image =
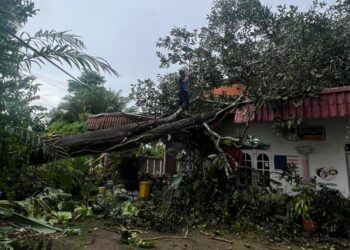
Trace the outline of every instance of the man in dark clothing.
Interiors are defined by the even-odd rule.
[[[179,89],[179,107],[181,107],[185,110],[187,110],[189,109],[189,105],[188,86],[188,75],[187,77],[184,70],[180,70],[179,73],[180,76],[178,81]]]

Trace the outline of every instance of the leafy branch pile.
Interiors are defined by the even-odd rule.
[[[316,185],[314,181],[304,185],[295,173],[295,168],[291,165],[281,178],[294,185],[295,194],[291,196],[281,191],[277,188],[247,187],[240,190],[235,184],[235,178],[227,178],[224,169],[222,159],[221,164],[217,161],[202,171],[192,171],[174,176],[170,185],[161,192],[148,201],[133,201],[116,205],[122,208],[112,216],[115,221],[126,226],[138,226],[149,227],[163,232],[180,230],[187,227],[194,228],[213,228],[222,227],[240,233],[253,231],[262,236],[277,239],[295,240],[304,235],[301,223],[302,218],[311,218],[317,222],[319,226],[316,236],[341,237],[348,237],[349,230],[350,200],[343,197],[339,191],[322,186],[316,189]],[[307,209],[302,211],[300,202],[306,203]]]
[[[93,215],[92,208],[80,202],[73,202],[72,195],[56,189],[46,188],[43,191],[22,201],[18,201],[0,200],[0,249],[12,249],[10,245],[17,243],[15,240],[36,239],[49,239],[61,237],[63,234],[70,235],[77,235],[81,233],[80,229],[74,229],[70,228],[72,222],[92,217]],[[56,227],[57,224],[61,227]]]
[[[16,201],[0,200],[0,208],[3,218],[11,219],[13,214],[25,221],[35,221],[39,224],[41,223],[44,229],[46,225],[50,229],[49,225],[60,224],[64,225],[70,222],[85,218],[92,217],[92,208],[83,204],[74,202],[71,199],[71,194],[65,193],[60,190],[49,188],[45,188],[43,191],[22,201]],[[58,229],[57,230],[51,227],[55,231],[63,231]],[[20,223],[19,228],[21,224],[20,220]]]

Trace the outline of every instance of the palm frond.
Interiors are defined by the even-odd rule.
[[[73,34],[67,33],[69,31],[59,32],[54,31],[39,31],[34,36],[30,36],[28,33],[22,33],[20,37],[24,43],[28,45],[22,49],[24,67],[25,66],[29,71],[32,64],[45,65],[45,59],[53,60],[62,64],[66,63],[71,67],[75,66],[79,69],[85,69],[99,71],[101,70],[114,75],[119,76],[119,75],[106,60],[99,57],[90,56],[84,52],[85,46],[80,37]],[[35,48],[34,52],[32,48]]]
[[[81,39],[81,37],[74,34],[67,33],[70,31],[57,32],[54,30],[47,31],[39,30],[34,36],[30,37],[31,42],[35,44],[36,43],[38,43],[42,45],[42,46],[46,46],[47,44],[54,45],[66,46],[67,45],[71,47],[76,49],[81,50],[86,48],[84,43]]]
[[[29,148],[32,153],[33,156],[36,153],[40,154],[38,155],[43,155],[46,159],[53,160],[58,160],[70,158],[66,151],[62,148],[56,145],[55,144],[55,139],[53,138],[48,138],[44,137],[40,134],[29,130],[25,130],[24,133],[24,139],[25,137],[24,144]]]

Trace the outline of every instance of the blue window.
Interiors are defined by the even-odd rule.
[[[274,165],[276,170],[282,170],[282,171],[286,169],[287,167],[287,156],[285,155],[275,155],[274,158]]]

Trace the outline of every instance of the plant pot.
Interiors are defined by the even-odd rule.
[[[318,227],[317,222],[313,221],[314,220],[309,220],[303,219],[303,227],[305,231],[311,234],[312,234],[316,231]]]
[[[105,188],[107,187],[99,187],[99,194],[103,194],[102,195],[106,194],[107,189]]]

